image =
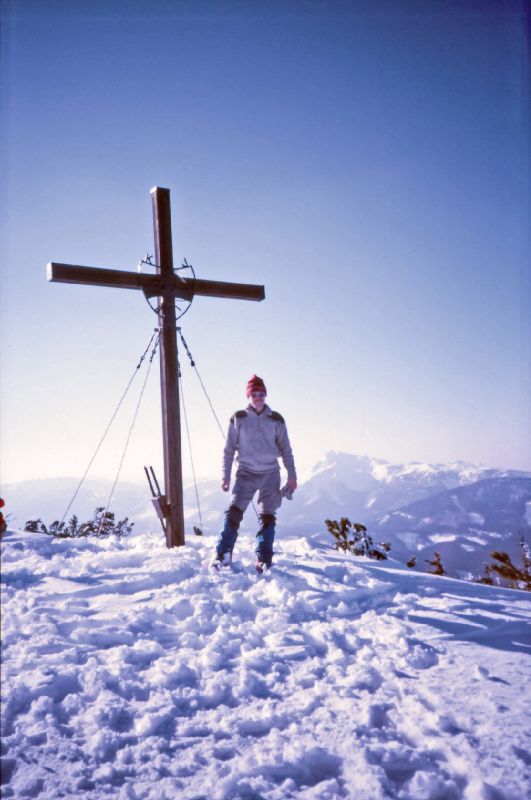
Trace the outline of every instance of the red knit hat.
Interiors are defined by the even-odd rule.
[[[247,398],[249,398],[252,392],[259,391],[263,391],[267,395],[266,387],[262,379],[256,375],[253,375],[249,380],[247,384],[246,393]]]

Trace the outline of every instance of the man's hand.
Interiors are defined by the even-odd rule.
[[[224,492],[228,492],[229,490],[230,482],[225,480],[222,480],[221,484],[221,488]]]
[[[280,493],[282,497],[288,500],[292,500],[292,496],[297,487],[297,481],[294,479],[288,479],[285,485],[281,488]]]

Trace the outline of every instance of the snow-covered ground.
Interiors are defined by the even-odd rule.
[[[240,536],[236,566],[218,575],[207,570],[214,539],[190,538],[186,548],[166,550],[160,533],[133,536],[123,542],[54,540],[42,535],[11,531],[3,537],[3,751],[4,797],[153,799],[206,800],[330,800],[334,798],[424,800],[522,800],[530,793],[529,691],[531,640],[529,624],[530,598],[524,593],[413,573],[395,562],[377,563],[342,555],[306,539],[278,540],[275,568],[263,578],[254,575],[251,539]]]

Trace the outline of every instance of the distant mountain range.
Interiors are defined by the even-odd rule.
[[[416,555],[418,568],[424,571],[426,558],[432,558],[436,549],[440,552],[446,569],[453,574],[482,571],[482,564],[496,548],[506,550],[514,557],[519,559],[519,535],[531,532],[531,473],[512,470],[499,470],[461,462],[434,465],[418,462],[394,465],[382,460],[342,453],[329,452],[313,469],[303,482],[292,506],[283,510],[282,522],[289,528],[301,532],[316,531],[315,523],[328,517],[338,519],[343,516],[366,525],[374,540],[391,542],[393,557],[404,561]]]
[[[285,502],[279,514],[279,534],[290,537],[320,533],[324,541],[331,540],[323,522],[327,518],[338,519],[343,516],[366,525],[374,540],[391,542],[393,557],[405,561],[415,554],[418,569],[425,570],[425,561],[438,549],[449,572],[478,573],[492,550],[502,548],[518,559],[520,531],[529,536],[531,529],[531,473],[512,470],[499,470],[461,462],[434,465],[418,462],[391,464],[383,460],[343,453],[330,452],[302,479],[292,502]],[[46,523],[62,517],[78,483],[73,479],[61,478],[25,481],[6,486],[2,490],[7,512],[16,515],[11,524],[21,528],[29,518],[41,517]],[[126,516],[135,523],[135,531],[153,530],[154,535],[162,535],[146,486],[123,482],[118,485],[111,508],[119,518]],[[198,486],[204,530],[211,532],[219,528],[229,497],[221,492],[218,481],[203,481]],[[81,520],[89,518],[97,505],[106,507],[111,481],[89,479],[84,483],[67,517],[75,512]],[[184,492],[185,520],[191,528],[198,520],[194,485],[187,485]],[[242,531],[254,532],[256,521],[251,507],[243,522]]]

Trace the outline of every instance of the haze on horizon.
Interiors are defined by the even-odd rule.
[[[265,284],[266,300],[260,304],[197,298],[181,324],[222,425],[245,402],[244,387],[252,372],[264,377],[271,406],[284,414],[301,474],[330,450],[370,455],[395,463],[469,461],[494,467],[531,470],[530,159],[528,6],[521,0],[504,3],[378,0],[331,4],[296,2],[255,4],[132,0],[129,4],[27,1],[2,3],[1,91],[3,96],[1,241],[1,477],[4,484],[28,478],[81,475],[157,321],[139,292],[46,283],[48,261],[132,269],[153,245],[149,189],[156,184],[171,188],[175,265],[186,257],[201,278]],[[181,352],[185,394],[197,475],[218,476],[223,440],[192,370]],[[143,481],[142,465],[152,463],[161,474],[160,393],[155,363],[122,474],[124,479]],[[90,476],[114,477],[142,382],[138,382]],[[190,472],[183,427],[183,467]]]

